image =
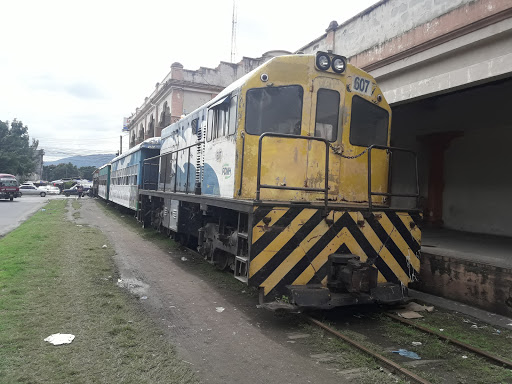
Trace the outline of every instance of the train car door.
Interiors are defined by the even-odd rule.
[[[336,149],[340,147],[343,130],[342,118],[343,119],[342,107],[344,103],[345,92],[344,91],[345,85],[341,80],[327,77],[318,77],[313,80],[312,85],[311,108],[309,130],[309,136],[314,137],[320,137],[328,140],[330,148],[326,150],[330,151],[328,172],[329,188],[329,200],[336,200],[339,188],[340,172],[340,157],[333,155],[332,148]],[[317,141],[310,141],[307,154],[307,174],[306,179],[307,187],[314,188],[323,188],[325,181],[325,159],[326,147],[324,143]],[[319,193],[316,199],[324,199],[323,194]]]

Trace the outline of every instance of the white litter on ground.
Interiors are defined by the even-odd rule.
[[[107,248],[107,245],[103,245],[102,248]]]
[[[422,344],[422,342],[418,342],[414,341],[412,343],[413,346],[421,346]]]
[[[224,311],[226,309],[223,307],[216,307],[216,312],[220,313]]]
[[[189,260],[185,257],[182,257],[181,259],[182,261],[186,261]]]
[[[68,334],[64,334],[56,333],[58,334],[53,334],[44,339],[44,341],[48,342],[54,345],[58,345],[67,344],[71,343],[74,339],[76,335]]]

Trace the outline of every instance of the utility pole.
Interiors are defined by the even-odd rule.
[[[120,135],[120,146],[119,155],[123,154],[122,153],[122,135]]]
[[[237,15],[236,0],[233,0],[233,4],[232,23],[232,27],[231,48],[231,62],[234,63],[236,54],[236,33]]]

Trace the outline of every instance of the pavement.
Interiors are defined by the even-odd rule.
[[[490,312],[458,302],[411,289],[408,289],[409,295],[412,298],[434,306],[440,308],[461,313],[479,320],[488,324],[512,330],[512,319],[501,315]]]
[[[426,253],[441,256],[445,256],[468,261],[481,263],[503,268],[512,269],[512,238],[506,237],[472,233],[445,229],[428,229],[426,228],[422,230],[422,253]]]

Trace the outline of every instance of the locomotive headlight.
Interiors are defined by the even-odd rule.
[[[322,70],[326,70],[329,69],[331,63],[330,60],[329,56],[326,54],[319,54],[316,59],[316,63],[318,68]]]
[[[344,72],[346,68],[346,59],[343,57],[335,57],[332,62],[332,67],[333,71],[340,74]]]

